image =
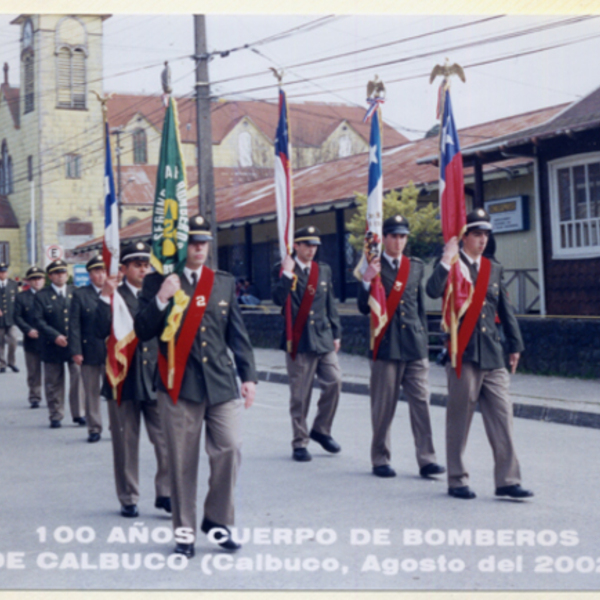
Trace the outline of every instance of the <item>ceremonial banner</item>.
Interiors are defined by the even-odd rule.
[[[275,152],[274,175],[277,219],[280,251],[281,261],[288,255],[292,255],[294,225],[294,214],[291,163],[291,148],[287,104],[285,92],[279,89],[279,117],[274,146]],[[292,353],[292,341],[293,331],[292,318],[291,295],[288,295],[284,309],[286,328],[287,351]],[[294,278],[294,287],[296,282]]]
[[[152,224],[152,243],[151,264],[160,273],[167,275],[176,271],[177,266],[185,260],[187,255],[188,225],[187,188],[185,166],[181,149],[176,100],[170,96],[164,119],[157,176]]]
[[[463,165],[458,136],[453,116],[449,90],[445,81],[442,96],[443,100],[440,139],[440,182],[439,187],[442,230],[445,243],[454,236],[460,239],[464,232],[466,224],[466,209],[464,195]],[[470,280],[461,270],[461,262],[456,255],[450,269],[443,303],[442,328],[450,334],[450,354],[453,367],[457,368],[457,376],[460,377],[460,360],[458,356],[457,333],[459,320],[468,308],[472,295],[472,286]]]
[[[361,280],[371,258],[381,254],[382,240],[383,206],[383,190],[381,144],[380,107],[372,111],[372,103],[367,113],[372,112],[370,139],[369,158],[368,193],[366,215],[365,249],[354,275]],[[369,304],[371,311],[370,348],[374,351],[376,338],[380,335],[388,320],[386,309],[386,295],[379,273],[371,282],[369,300]]]
[[[110,140],[108,123],[105,120],[105,170],[104,177],[105,199],[105,227],[102,254],[108,276],[114,276],[118,275],[120,252],[119,227],[119,214],[118,205],[115,192],[115,187],[112,166]]]

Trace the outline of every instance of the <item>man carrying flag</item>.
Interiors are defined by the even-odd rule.
[[[320,243],[319,230],[311,225],[293,233],[294,220],[290,157],[291,153],[286,97],[284,91],[280,89],[279,94],[280,113],[275,142],[275,184],[281,263],[275,266],[273,273],[272,296],[275,304],[282,306],[285,326],[281,346],[286,352],[286,363],[290,384],[290,412],[292,423],[292,458],[299,462],[309,462],[312,458],[307,448],[310,438],[319,443],[327,452],[336,453],[342,449],[330,434],[341,390],[341,371],[336,354],[340,348],[341,327],[334,301],[331,269],[327,264],[313,261]],[[306,423],[315,373],[322,390],[318,405],[318,412],[310,432]]]
[[[365,253],[355,275],[362,280],[358,293],[358,304],[360,312],[372,315],[370,329],[372,366],[370,386],[372,431],[371,457],[373,474],[379,477],[393,477],[397,474],[390,465],[391,451],[391,428],[401,386],[408,400],[411,422],[420,474],[424,479],[445,472],[444,468],[437,464],[433,443],[429,409],[427,322],[424,306],[422,283],[424,266],[421,261],[403,256],[409,233],[409,223],[400,214],[390,217],[381,225],[383,210],[383,187],[379,98],[369,99],[370,106],[365,118],[372,114],[369,160],[369,172]],[[383,261],[380,257],[381,246],[381,233],[383,233]]]
[[[197,483],[201,430],[205,424],[206,446],[210,468],[209,488],[204,505],[201,530],[223,549],[235,552],[241,546],[231,538],[229,526],[234,524],[234,489],[241,458],[240,420],[242,403],[248,409],[253,403],[257,378],[252,349],[235,294],[235,279],[227,273],[211,270],[206,264],[212,238],[210,223],[201,215],[194,216],[188,225],[184,171],[174,99],[170,97],[163,128],[153,221],[153,244],[151,260],[158,272],[145,277],[140,299],[140,309],[134,320],[135,332],[142,343],[159,336],[158,370],[156,383],[158,400],[168,452],[173,522],[176,543],[175,552],[190,558],[195,555]],[[242,381],[241,390],[237,387],[236,372]],[[228,353],[233,352],[235,367]]]
[[[442,223],[446,243],[443,254],[427,283],[426,292],[432,298],[444,297],[444,318],[446,325],[450,324],[452,362],[446,364],[448,383],[448,402],[446,416],[446,449],[448,472],[448,494],[454,498],[471,499],[477,497],[468,484],[469,478],[463,459],[468,434],[476,404],[479,400],[486,432],[494,453],[496,495],[520,499],[533,496],[532,492],[520,486],[521,474],[512,439],[512,405],[508,393],[509,376],[504,364],[504,357],[495,319],[498,314],[508,340],[511,371],[515,372],[523,345],[519,329],[503,283],[503,270],[500,264],[483,256],[491,228],[491,218],[482,208],[466,215],[464,231],[459,232],[460,214],[465,212],[462,175],[462,160],[451,108],[449,91],[446,85],[441,136],[441,154],[442,182],[440,188]],[[459,236],[463,246],[459,252]]]
[[[153,380],[157,357],[158,343],[155,338],[140,344],[133,330],[133,320],[138,311],[138,296],[141,290],[144,278],[149,272],[150,247],[143,242],[129,243],[121,253],[123,281],[119,286],[117,277],[108,277],[102,289],[95,315],[96,335],[102,339],[109,337],[108,347],[116,365],[110,360],[102,394],[107,399],[113,454],[113,463],[117,496],[121,506],[121,516],[134,518],[139,516],[137,505],[139,498],[139,455],[140,421],[143,416],[150,441],[154,447],[157,464],[155,479],[155,507],[171,512],[167,451]]]

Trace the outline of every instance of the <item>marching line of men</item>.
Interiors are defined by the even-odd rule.
[[[210,225],[200,214],[190,220],[187,259],[182,272],[166,276],[150,272],[150,247],[140,242],[127,245],[121,252],[121,277],[107,277],[104,262],[97,256],[87,263],[91,284],[76,290],[67,285],[67,264],[57,259],[45,269],[52,284],[44,289],[44,272],[32,266],[25,275],[30,289],[17,295],[6,276],[0,276],[0,302],[5,330],[13,326],[8,307],[14,305],[14,322],[23,331],[31,408],[38,408],[41,398],[41,362],[51,428],[59,428],[64,415],[64,362],[71,375],[70,405],[73,422],[89,425],[88,443],[101,439],[100,388],[108,403],[116,491],[123,517],[137,517],[140,424],[142,416],[156,455],[155,506],[172,514],[177,553],[192,558],[198,528],[226,551],[239,549],[228,528],[234,524],[234,491],[241,458],[241,412],[255,401],[257,377],[252,347],[236,298],[234,276],[205,266],[212,240]],[[490,216],[480,209],[469,214],[461,248],[456,237],[449,241],[425,288],[431,298],[442,297],[450,266],[458,257],[462,271],[483,298],[464,355],[461,377],[446,363],[449,399],[446,414],[446,445],[448,495],[462,499],[474,499],[463,457],[475,405],[480,403],[485,429],[494,453],[496,495],[519,499],[534,496],[520,485],[520,471],[512,437],[512,406],[508,393],[509,378],[495,318],[499,317],[508,342],[510,369],[514,373],[524,344],[503,283],[501,264],[482,256],[491,230]],[[371,260],[359,285],[358,306],[361,313],[369,315],[369,287],[379,274],[387,297],[388,322],[371,353],[370,401],[372,426],[371,460],[373,474],[384,479],[397,475],[391,465],[391,427],[401,389],[406,395],[420,476],[428,478],[447,472],[436,460],[429,410],[427,327],[423,293],[424,264],[403,254],[410,232],[407,220],[398,215],[383,222],[383,255]],[[273,269],[273,302],[291,311],[291,332],[284,327],[282,346],[289,377],[293,459],[299,463],[312,460],[307,447],[311,439],[335,455],[342,450],[331,434],[341,391],[341,374],[337,354],[341,347],[341,323],[334,301],[331,269],[326,263],[313,261],[321,241],[319,229],[309,226],[295,232],[294,253]],[[115,390],[105,376],[106,340],[110,333],[114,294],[120,294],[133,321],[137,345],[124,381]],[[196,505],[200,441],[203,424],[210,470],[209,487],[199,528]],[[309,430],[307,420],[315,375],[321,388],[316,416]],[[180,306],[181,324],[174,334],[169,317],[172,306]],[[12,342],[6,330],[0,338],[0,360],[4,358],[4,341]],[[83,414],[78,386],[85,389],[85,419]],[[15,370],[14,351],[6,363]],[[8,268],[0,264],[0,274]]]

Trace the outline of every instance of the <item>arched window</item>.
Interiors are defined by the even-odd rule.
[[[5,178],[4,167],[4,163],[0,158],[0,195],[4,195],[5,193]]]
[[[56,45],[55,49],[57,78],[57,106],[61,108],[86,109],[87,84],[86,77],[87,42],[87,33],[82,22],[75,17],[65,17],[59,21],[56,31]]]
[[[134,164],[147,164],[147,141],[146,134],[145,130],[139,128],[133,131],[133,146]]]
[[[8,164],[9,160],[7,143],[4,139],[1,146],[0,161],[0,194],[5,195],[9,193]]]
[[[33,38],[33,26],[32,21],[28,19],[23,26],[23,33],[21,59],[23,63],[23,71],[24,75],[23,86],[23,108],[24,114],[34,111],[34,61]]]
[[[13,183],[13,169],[12,158],[9,154],[7,162],[6,176],[7,180],[7,193],[9,194],[14,192]]]

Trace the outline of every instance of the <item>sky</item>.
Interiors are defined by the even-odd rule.
[[[428,76],[435,64],[443,64],[446,58],[465,67],[466,83],[453,77],[452,92],[456,123],[460,128],[553,105],[575,101],[600,85],[593,65],[600,54],[600,17],[572,22],[578,16],[509,16],[481,15],[455,16],[429,15],[329,15],[324,13],[301,16],[235,15],[207,15],[208,50],[221,52],[208,63],[213,96],[225,99],[276,100],[276,80],[268,67],[284,68],[284,85],[290,102],[329,102],[366,106],[366,84],[377,74],[386,85],[386,100],[383,110],[384,120],[410,139],[420,138],[435,124],[438,80],[430,85]],[[117,14],[104,21],[104,92],[159,94],[163,60],[170,61],[175,95],[192,95],[194,87],[194,25],[192,15]],[[16,85],[19,71],[20,27],[8,24],[16,15],[0,15],[0,61],[9,63],[11,84]]]

